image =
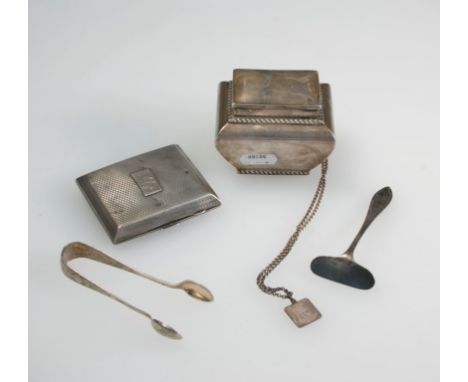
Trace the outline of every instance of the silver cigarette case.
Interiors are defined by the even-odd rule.
[[[219,87],[216,138],[216,148],[241,174],[271,174],[304,175],[328,157],[334,148],[335,142],[332,122],[330,88],[329,84],[320,84],[317,71],[301,70],[265,70],[235,69],[232,80],[221,82]]]
[[[77,178],[78,185],[109,235],[113,243],[118,243],[150,231],[168,227],[188,218],[205,212],[221,204],[216,194],[195,166],[178,145],[169,145],[119,162]]]

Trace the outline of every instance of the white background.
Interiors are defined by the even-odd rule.
[[[76,4],[52,1],[33,1],[30,5],[30,279],[30,381],[125,381],[131,379],[173,381],[305,380],[348,381],[438,381],[439,314],[438,25],[437,1],[373,1],[239,2],[148,2],[84,1]],[[318,69],[322,81],[332,85],[337,148],[331,157],[328,188],[321,210],[288,258],[268,280],[268,284],[291,287],[297,298],[310,297],[324,317],[306,328],[297,330],[282,311],[287,302],[262,294],[255,285],[256,274],[277,254],[300,219],[314,191],[319,170],[306,177],[274,177],[240,176],[216,151],[213,144],[217,83],[231,78],[233,68]],[[172,143],[179,143],[205,176],[224,203],[219,209],[170,229],[149,234],[116,246],[111,243],[73,181],[76,177],[113,162]],[[60,248],[74,240],[81,240],[139,269],[169,280],[195,279],[209,286],[216,298],[210,305],[96,264],[77,263],[83,273],[177,328],[184,336],[183,341],[171,341],[155,334],[145,319],[106,298],[69,281],[59,271]],[[394,201],[372,226],[356,250],[357,260],[374,272],[377,283],[371,291],[359,291],[318,278],[309,271],[310,260],[319,254],[337,255],[348,246],[363,219],[372,193],[388,184],[394,190]]]

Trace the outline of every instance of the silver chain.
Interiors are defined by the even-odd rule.
[[[318,210],[326,187],[326,176],[328,168],[328,162],[326,159],[321,166],[321,175],[315,194],[303,218],[297,226],[295,231],[291,236],[282,250],[273,260],[270,264],[261,271],[257,277],[257,285],[264,293],[281,298],[288,299],[294,304],[296,301],[293,297],[293,292],[284,287],[270,287],[264,284],[265,280],[270,273],[288,256],[299,237],[300,234],[314,217]]]

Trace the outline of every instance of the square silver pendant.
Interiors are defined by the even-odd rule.
[[[217,196],[198,170],[178,145],[171,145],[124,160],[77,178],[77,182],[80,188],[114,243],[118,243],[150,231],[168,227],[188,218],[205,212],[221,204]]]
[[[296,326],[300,328],[309,324],[321,318],[321,314],[316,307],[312,304],[310,300],[306,298],[304,298],[288,306],[284,309],[287,314],[295,324]]]

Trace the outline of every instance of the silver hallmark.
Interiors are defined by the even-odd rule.
[[[312,304],[310,300],[306,298],[300,300],[295,302],[284,309],[287,314],[295,324],[299,328],[303,327],[321,318],[321,314],[316,307]]]

